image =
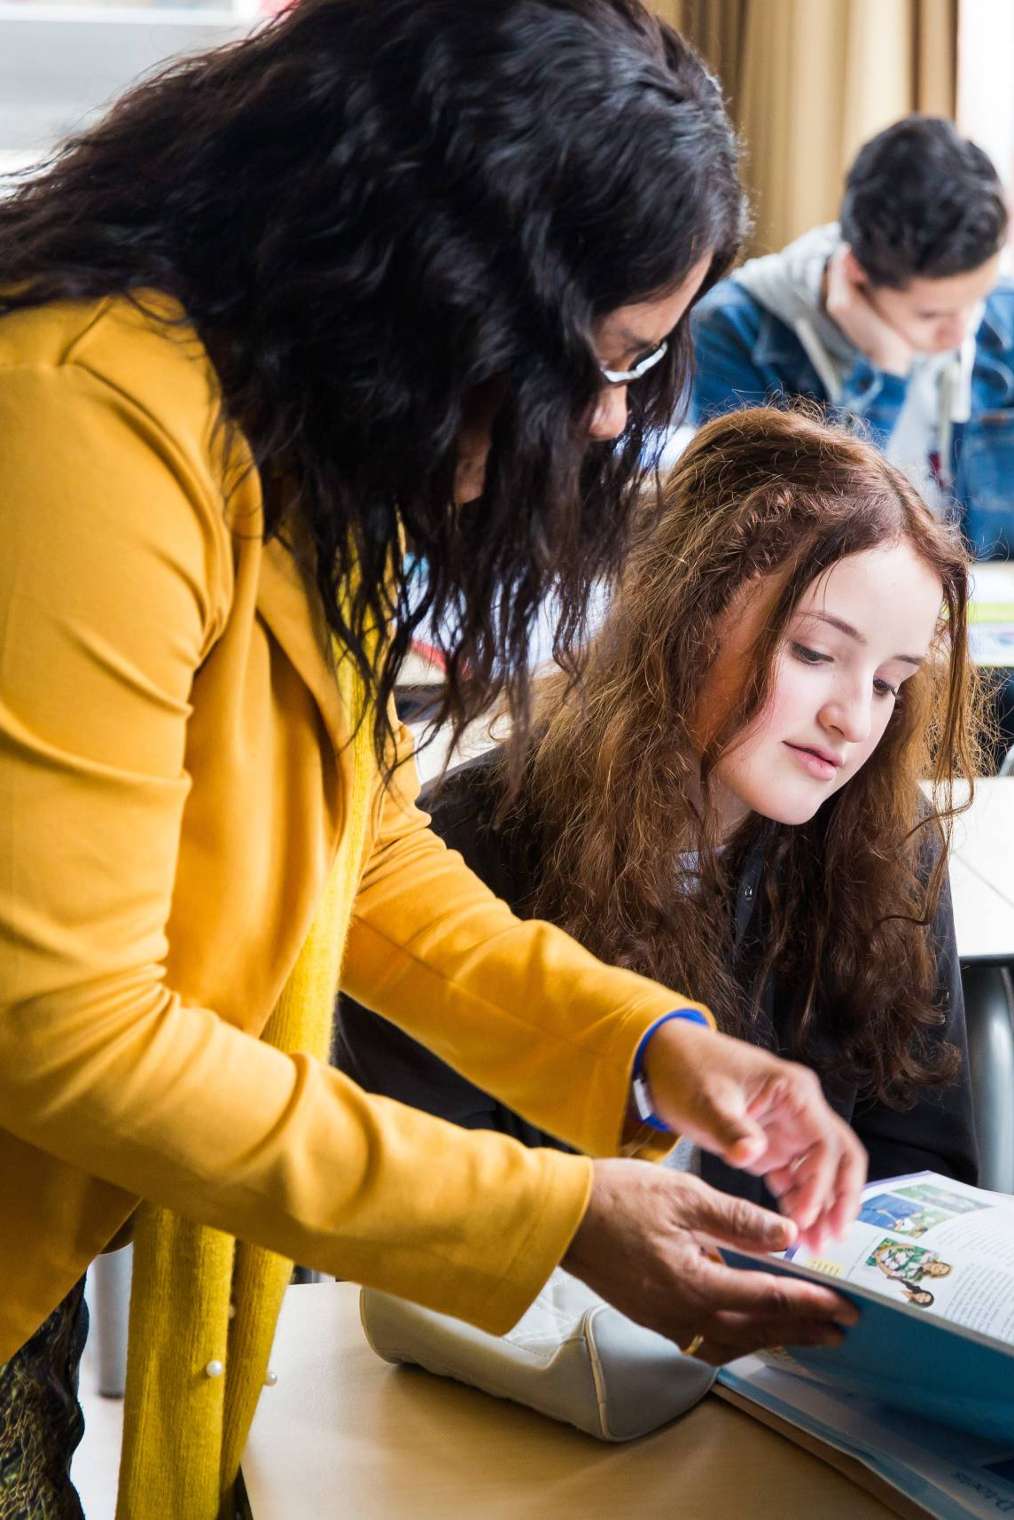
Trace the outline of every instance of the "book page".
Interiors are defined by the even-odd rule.
[[[827,1242],[819,1255],[798,1246],[785,1253],[785,1260],[855,1286],[1014,1347],[1014,1197],[975,1188],[928,1171],[866,1185],[860,1214],[843,1241]]]

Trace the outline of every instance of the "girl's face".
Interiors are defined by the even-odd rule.
[[[721,757],[712,775],[713,794],[726,835],[751,811],[791,826],[809,821],[824,801],[856,775],[882,739],[901,687],[928,655],[942,601],[941,581],[906,541],[900,541],[847,557],[808,588],[790,619],[774,665],[770,695],[765,708]],[[754,585],[727,616],[722,648],[706,683],[705,704],[721,703],[737,691],[751,650],[778,592],[770,577]]]

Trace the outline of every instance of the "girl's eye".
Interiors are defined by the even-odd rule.
[[[890,695],[896,699],[899,694],[898,688],[881,678],[874,679],[874,688],[878,695],[883,696]]]
[[[813,665],[831,663],[831,656],[820,652],[797,642],[791,642],[790,648],[793,655],[803,663]]]

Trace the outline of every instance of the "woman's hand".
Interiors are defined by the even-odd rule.
[[[771,1345],[838,1345],[843,1327],[855,1323],[859,1315],[849,1302],[819,1285],[759,1271],[732,1269],[716,1259],[715,1246],[722,1245],[758,1252],[780,1251],[792,1244],[797,1234],[792,1223],[747,1201],[719,1193],[695,1177],[633,1160],[607,1160],[594,1163],[594,1182],[587,1210],[562,1265],[630,1318],[684,1346],[701,1336],[694,1354],[716,1365]]]
[[[762,1177],[784,1213],[797,1224],[802,1242],[818,1250],[826,1234],[842,1235],[857,1214],[866,1171],[867,1155],[851,1129],[828,1107],[816,1074],[800,1064],[785,1061],[762,1049],[675,1018],[660,1026],[647,1046],[645,1068],[655,1110],[671,1128],[732,1165]]]

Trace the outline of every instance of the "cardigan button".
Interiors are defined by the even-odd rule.
[[[205,1374],[208,1378],[216,1378],[221,1376],[224,1372],[224,1363],[218,1359],[212,1359],[206,1365],[204,1370]]]
[[[273,1387],[277,1385],[278,1381],[278,1375],[274,1370],[269,1369],[264,1380],[264,1386],[269,1387]]]

